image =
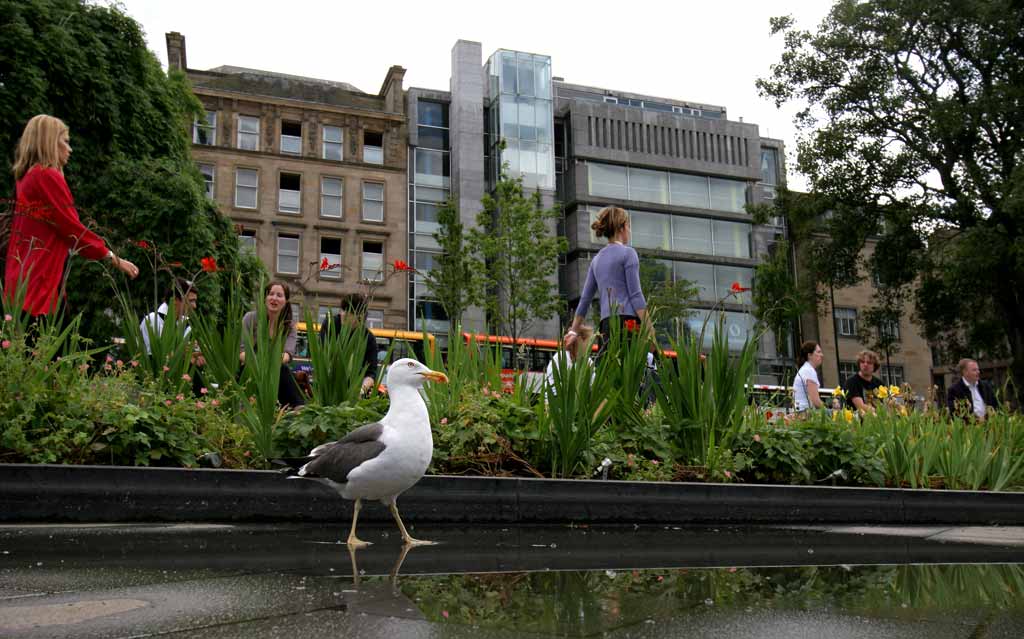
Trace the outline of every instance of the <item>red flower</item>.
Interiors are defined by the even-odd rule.
[[[215,258],[211,257],[205,257],[200,260],[203,272],[216,272],[218,268]]]
[[[736,294],[752,290],[748,287],[742,287],[738,281],[734,281],[731,286],[731,292]]]
[[[396,271],[414,271],[414,268],[410,266],[403,260],[395,259],[393,265]]]
[[[639,323],[634,319],[627,319],[624,324],[626,329],[631,332],[635,332],[639,330]]]
[[[142,249],[147,250],[151,249],[152,248],[151,244],[144,240],[139,240],[135,242],[136,246]]]

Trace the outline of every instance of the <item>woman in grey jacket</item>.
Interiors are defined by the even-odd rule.
[[[614,309],[620,322],[627,325],[630,321],[642,325],[646,319],[646,302],[640,286],[638,254],[628,245],[630,234],[628,212],[618,207],[610,206],[602,209],[592,227],[599,237],[607,237],[608,243],[592,260],[572,324],[562,340],[566,348],[570,349],[579,337],[578,333],[585,321],[586,315],[595,294],[599,295],[601,319],[599,329],[604,344],[607,340],[610,328],[609,323]]]

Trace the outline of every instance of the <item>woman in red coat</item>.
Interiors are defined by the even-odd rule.
[[[102,239],[81,223],[63,173],[71,152],[68,127],[59,119],[46,115],[37,115],[28,122],[18,145],[13,171],[16,179],[16,203],[6,261],[4,290],[8,299],[14,299],[19,286],[25,285],[24,310],[33,316],[48,314],[55,310],[63,281],[67,256],[72,252],[94,260],[109,259],[115,267],[131,278],[137,277],[138,268],[129,261],[118,258]]]

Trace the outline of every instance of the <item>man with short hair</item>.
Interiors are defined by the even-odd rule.
[[[340,333],[342,323],[353,328],[358,328],[365,332],[366,346],[364,357],[364,363],[366,370],[362,385],[362,391],[365,395],[373,388],[378,371],[378,361],[377,357],[378,349],[376,339],[372,332],[365,327],[365,317],[367,301],[363,295],[352,293],[342,297],[340,312],[331,318],[334,334]],[[327,330],[327,318],[320,330],[320,339],[324,340]]]
[[[197,293],[194,288],[193,282],[183,278],[175,278],[169,297],[174,310],[174,316],[177,322],[186,322],[189,312],[195,310],[197,305]],[[161,335],[167,315],[172,307],[165,301],[154,311],[145,316],[140,323],[140,329],[147,353],[151,353],[151,335],[155,337]],[[184,333],[186,337],[190,334],[190,328],[186,323]]]
[[[980,370],[976,360],[965,358],[959,361],[958,368],[961,378],[947,390],[947,407],[951,414],[972,415],[980,421],[984,421],[988,412],[989,407],[998,408],[999,404],[991,385],[984,381],[980,381]]]
[[[154,311],[145,316],[140,323],[140,329],[147,354],[152,353],[151,338],[158,338],[162,334],[167,316],[173,305],[174,319],[175,323],[185,323],[183,335],[187,340],[192,328],[187,324],[188,314],[197,308],[197,293],[193,282],[184,278],[174,278],[169,297],[170,304],[165,301]],[[192,377],[192,393],[198,397],[203,393],[204,382],[198,369],[205,366],[205,360],[197,346],[193,344],[191,362],[197,369]]]

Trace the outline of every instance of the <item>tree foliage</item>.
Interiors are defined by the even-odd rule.
[[[164,290],[173,274],[185,276],[198,271],[201,257],[213,256],[222,269],[239,272],[247,285],[259,268],[257,260],[240,253],[233,225],[204,194],[204,182],[190,156],[189,125],[201,108],[182,73],[166,74],[148,48],[139,24],[115,7],[98,6],[73,0],[0,0],[0,149],[0,197],[11,198],[14,188],[11,166],[14,149],[26,122],[40,112],[62,118],[69,125],[73,152],[65,174],[84,223],[101,233],[115,251],[140,266],[140,276],[130,287],[139,314],[151,311],[154,267],[158,270],[157,286]],[[110,309],[117,308],[103,264],[74,258],[68,285],[70,309],[83,314],[83,332],[101,340],[114,333]],[[218,306],[226,295],[218,278],[205,278],[200,284],[200,304]],[[162,258],[158,261],[135,243],[142,240],[154,245]]]
[[[994,354],[1008,346],[1018,375],[1024,367],[1024,249],[1024,111],[1024,12],[1017,0],[838,0],[816,32],[796,29],[791,18],[773,18],[772,32],[785,35],[785,50],[769,76],[758,81],[760,92],[780,104],[794,100],[806,105],[798,114],[797,169],[809,178],[815,197],[835,206],[829,232],[833,242],[851,233],[862,247],[861,231],[878,228],[882,234],[874,259],[892,286],[920,279],[915,298],[918,319],[930,339],[955,345],[958,350]]]
[[[639,273],[641,285],[649,309],[656,324],[656,334],[667,340],[669,336],[676,334],[677,330],[690,314],[690,310],[698,299],[699,289],[693,281],[673,278],[671,262],[654,259],[641,258]]]
[[[557,209],[544,209],[539,190],[530,195],[525,194],[521,177],[512,179],[503,171],[492,194],[485,195],[482,201],[483,208],[477,217],[477,227],[469,231],[470,244],[473,249],[476,290],[487,292],[476,296],[481,299],[496,333],[517,338],[527,331],[534,321],[555,316],[562,306],[554,279],[557,269],[557,257],[568,248],[565,238],[555,236],[548,227],[559,215]]]
[[[789,338],[793,327],[802,314],[813,308],[815,304],[813,294],[814,288],[798,287],[791,266],[789,242],[783,240],[774,244],[767,258],[755,267],[753,292],[754,315],[774,336],[777,350],[783,353],[782,347]]]
[[[431,295],[442,305],[449,319],[451,331],[461,324],[463,313],[474,300],[472,258],[469,252],[466,233],[454,200],[450,198],[438,209],[438,229],[433,235],[442,251],[434,260],[433,268],[427,271],[423,275]]]

